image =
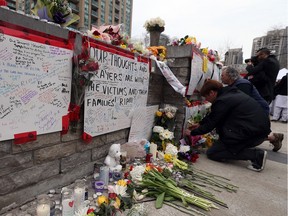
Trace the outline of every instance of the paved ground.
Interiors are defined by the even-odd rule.
[[[213,193],[216,195],[228,204],[229,209],[221,207],[219,210],[216,209],[206,213],[209,215],[214,216],[287,216],[287,135],[287,124],[275,122],[272,122],[272,130],[275,132],[279,132],[284,133],[283,147],[276,153],[272,151],[272,147],[268,141],[263,143],[258,147],[268,151],[268,157],[265,169],[260,173],[249,170],[246,167],[249,163],[245,161],[240,161],[228,163],[220,163],[208,160],[205,155],[200,155],[199,160],[195,163],[195,167],[230,179],[233,184],[239,187],[237,193],[227,193],[229,192]],[[152,203],[148,203],[149,215],[166,216],[187,215],[168,206],[165,206],[161,209],[156,211]]]
[[[258,147],[268,151],[268,158],[265,169],[260,173],[249,170],[245,167],[249,164],[247,161],[238,161],[227,163],[220,163],[208,160],[203,153],[195,164],[196,168],[231,179],[231,183],[239,187],[237,193],[231,193],[224,191],[220,193],[216,192],[212,192],[228,205],[228,209],[220,206],[219,209],[214,209],[210,212],[205,212],[206,215],[213,216],[287,216],[287,124],[282,123],[272,122],[272,130],[275,132],[280,132],[285,134],[283,146],[278,153],[273,152],[269,142],[265,142]],[[145,205],[149,216],[181,216],[185,214],[169,206],[165,205],[160,209],[156,210],[154,206],[154,202],[146,202]],[[22,206],[20,209],[15,209],[2,215],[5,216],[28,216],[35,215],[35,201]],[[55,199],[61,199],[55,195]]]

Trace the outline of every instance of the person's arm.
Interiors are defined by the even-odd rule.
[[[211,113],[204,118],[203,119],[200,123],[200,126],[197,128],[191,131],[190,135],[192,135],[192,136],[205,134],[211,131],[224,119],[227,114],[228,109],[229,111],[229,106],[222,101],[217,101],[212,105],[211,109]]]
[[[257,65],[254,67],[251,65],[247,65],[246,69],[248,72],[249,73],[245,76],[251,76],[264,71],[263,70],[263,69],[265,65],[265,64],[264,60],[263,62],[261,62]]]

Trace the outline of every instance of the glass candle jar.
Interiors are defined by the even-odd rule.
[[[108,186],[109,182],[109,167],[107,166],[101,166],[100,169],[100,175],[99,180],[104,182],[104,188]]]
[[[104,184],[106,184],[102,181],[95,181],[94,185],[95,189],[95,193],[99,192],[103,193],[104,189]]]
[[[62,216],[73,216],[74,214],[74,201],[73,190],[71,189],[65,188],[62,192],[62,198],[61,202],[62,208]]]
[[[85,197],[85,186],[86,188],[85,181],[83,180],[76,180],[75,182],[74,193],[74,197],[75,207],[74,211],[76,212],[80,209],[82,204],[84,203]]]
[[[36,210],[37,216],[50,216],[50,199],[48,195],[44,194],[37,196],[37,206]]]

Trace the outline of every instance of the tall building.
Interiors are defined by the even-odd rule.
[[[288,27],[287,27],[283,29],[279,29],[267,32],[267,35],[260,37],[254,38],[253,41],[252,47],[251,56],[255,55],[257,51],[261,48],[266,47],[272,51],[275,55],[279,61],[280,65],[280,68],[288,68],[288,60],[287,51],[288,37],[287,39],[288,31]]]
[[[74,13],[80,16],[81,19],[69,26],[81,30],[86,30],[91,29],[92,25],[98,26],[103,25],[110,25],[123,24],[124,32],[131,36],[132,16],[133,0],[68,0],[73,13]],[[34,1],[36,5],[36,1],[30,0],[7,0],[7,6],[11,9],[24,11],[26,14],[30,14],[31,9],[34,7]]]
[[[224,65],[228,65],[243,64],[243,53],[242,48],[236,48],[232,49],[229,49],[225,54]]]

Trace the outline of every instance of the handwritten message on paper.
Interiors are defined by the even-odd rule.
[[[154,125],[155,118],[155,114],[159,107],[158,105],[154,105],[156,106],[142,107],[138,108],[140,109],[135,110],[134,115],[132,121],[128,142],[140,141],[143,139],[150,140],[152,133],[152,129]]]
[[[92,47],[90,49],[90,57],[94,58],[99,63],[100,67],[97,75],[92,78],[93,83],[90,87],[86,89],[85,98],[84,125],[84,132],[92,136],[96,136],[102,134],[130,127],[131,125],[131,120],[135,109],[142,106],[146,106],[148,92],[149,74],[148,64],[116,54]]]
[[[14,138],[14,134],[37,130],[37,134],[43,134],[62,130],[62,116],[67,114],[71,91],[72,50],[65,49],[35,42],[7,35],[2,34],[0,40],[0,141]]]

